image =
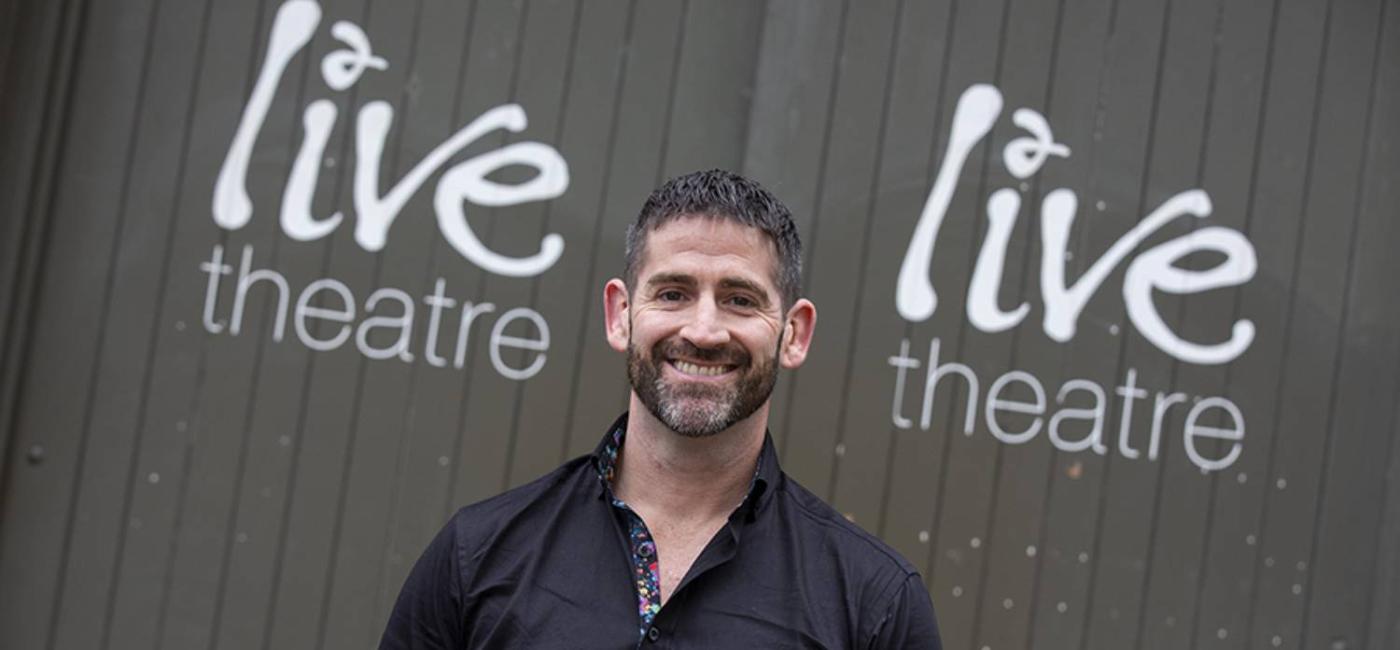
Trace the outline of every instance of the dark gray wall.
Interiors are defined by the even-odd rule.
[[[1400,126],[1400,5],[1390,0],[1059,0],[812,2],[325,1],[312,41],[292,59],[270,100],[245,178],[254,213],[242,228],[222,228],[211,216],[215,183],[263,65],[280,1],[0,2],[0,443],[0,646],[8,648],[328,648],[372,646],[409,565],[453,509],[523,482],[590,448],[626,402],[621,360],[603,343],[599,288],[620,269],[623,230],[650,189],[669,176],[699,168],[736,168],[773,188],[793,209],[807,245],[806,290],[821,314],[809,363],[778,384],[771,425],[786,471],[902,552],[924,572],[950,648],[1395,648],[1400,636],[1400,299]],[[454,154],[441,169],[518,142],[541,142],[567,161],[568,187],[558,198],[491,207],[466,202],[466,221],[492,252],[531,256],[549,233],[563,237],[563,255],[542,274],[510,278],[467,260],[438,228],[437,171],[407,201],[379,251],[356,242],[356,116],[374,100],[393,106],[378,184],[388,189],[460,128],[499,104],[518,102],[529,118],[521,132],[493,131]],[[1249,280],[1205,291],[1150,293],[1165,328],[1202,346],[1225,342],[1237,320],[1253,323],[1253,342],[1226,363],[1197,363],[1148,337],[1123,296],[1128,267],[1173,241],[1199,244],[1224,230],[1258,261]],[[931,318],[905,318],[895,306],[900,267],[954,136],[958,100],[974,84],[994,85],[1005,106],[956,179],[928,272],[939,299]],[[1085,304],[1072,338],[1047,335],[1045,295],[1043,198],[1071,190],[1079,204],[1064,250],[1066,284],[1075,282],[1162,203],[1197,188],[1211,199],[1208,217],[1175,217],[1126,250]],[[339,324],[323,320],[298,333],[296,301],[310,283],[338,281],[358,306],[351,326],[403,314],[391,295],[372,310],[364,302],[379,289],[398,288],[416,307],[407,354],[373,360],[362,350],[393,345],[393,326],[320,352]],[[343,212],[343,224],[318,240],[292,239],[278,218],[305,134],[304,112],[319,99],[337,107],[311,203],[316,219]],[[1007,238],[996,306],[1029,309],[1020,324],[996,331],[969,318],[970,284],[990,233],[987,202],[1005,188],[1023,204]],[[330,33],[341,19],[358,25],[388,69],[369,69],[344,91],[327,86],[322,59],[348,46]],[[1068,150],[1021,179],[1002,160],[1005,147],[1031,133],[1012,113],[1031,108]],[[1246,424],[1241,442],[1184,439],[1189,411],[1228,398]],[[244,249],[289,285],[280,341],[277,287],[265,279],[247,289],[239,333],[230,329]],[[539,338],[529,320],[499,321],[517,307],[535,312],[550,330],[542,368],[523,380],[508,375],[538,360],[541,352],[500,347],[500,337]],[[988,409],[989,390],[1005,375],[1004,401],[1033,402],[1033,381],[1046,391],[1041,415]],[[1090,434],[1091,384],[1103,392],[1102,453],[1070,448]],[[979,382],[944,372],[923,419],[934,340],[941,368],[956,363]],[[232,269],[209,299],[210,259],[216,246]],[[440,279],[447,299],[430,355],[431,297]],[[1204,272],[1233,257],[1198,252],[1175,263]],[[1202,410],[1197,426],[1232,428],[1222,408]],[[476,317],[456,359],[464,303]],[[1125,415],[1128,375],[1146,395]],[[506,168],[490,179],[521,184],[533,173]],[[339,307],[327,290],[311,306]]]

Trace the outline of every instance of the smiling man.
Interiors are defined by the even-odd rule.
[[[801,244],[788,210],[762,186],[729,172],[708,170],[673,179],[653,193],[628,232],[624,274],[603,288],[607,341],[626,356],[631,391],[628,411],[608,429],[596,450],[523,487],[460,510],[428,547],[402,588],[380,648],[612,648],[648,646],[674,648],[940,648],[930,599],[918,573],[898,554],[848,521],[781,471],[766,425],[778,369],[801,367],[813,338],[817,309],[799,296]]]

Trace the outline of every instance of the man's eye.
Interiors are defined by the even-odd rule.
[[[746,308],[750,308],[756,306],[757,302],[746,296],[734,296],[729,299],[730,304],[737,307]]]
[[[678,290],[663,290],[656,295],[658,299],[664,302],[670,302],[679,301],[684,299],[684,294]]]

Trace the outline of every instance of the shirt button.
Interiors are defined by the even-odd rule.
[[[642,542],[638,547],[638,554],[646,559],[655,554],[655,546],[653,542],[648,541],[646,542]]]
[[[647,637],[650,641],[654,642],[658,640],[660,636],[660,632],[658,628],[653,626],[648,629],[647,633]]]

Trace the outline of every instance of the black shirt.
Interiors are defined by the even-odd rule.
[[[458,511],[425,551],[406,580],[381,641],[380,649],[471,648],[941,648],[930,599],[917,571],[892,549],[851,523],[782,472],[770,437],[765,439],[750,494],[699,555],[684,578],[638,639],[638,595],[633,578],[633,553],[626,528],[606,482],[599,478],[598,462],[612,436],[608,434],[595,453],[573,460],[538,480]],[[625,428],[625,415],[612,429]]]

